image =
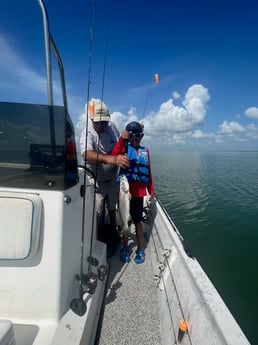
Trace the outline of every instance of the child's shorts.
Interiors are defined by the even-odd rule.
[[[130,212],[132,219],[134,223],[139,223],[142,221],[143,205],[143,197],[132,197],[130,203]]]

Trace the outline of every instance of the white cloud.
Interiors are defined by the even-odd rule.
[[[192,133],[192,137],[198,139],[204,138],[207,136],[202,132],[204,131],[198,130],[197,130]]]
[[[258,133],[258,129],[255,125],[251,124],[244,126],[237,122],[232,122],[224,121],[220,124],[218,132],[206,132],[198,128],[205,120],[207,108],[207,104],[210,98],[209,94],[207,89],[201,85],[192,85],[187,91],[181,106],[175,105],[172,99],[170,99],[160,105],[160,109],[156,112],[152,112],[143,119],[139,119],[135,108],[130,108],[127,114],[120,112],[115,112],[111,113],[111,119],[115,124],[120,132],[124,129],[127,123],[133,121],[144,121],[145,132],[144,141],[148,146],[162,145],[165,147],[200,149],[202,147],[205,149],[214,149],[218,144],[222,147],[234,147],[234,143],[247,143],[248,140],[257,140]],[[85,125],[86,116],[84,112],[79,118],[75,131],[79,134]]]
[[[176,91],[175,90],[172,94],[172,98],[176,100],[180,98],[181,97],[179,93]]]
[[[132,121],[138,121],[136,114],[136,110],[135,108],[131,108],[128,112],[126,116],[120,112],[114,112],[110,114],[111,116],[111,120],[116,126],[120,132],[124,129],[126,124]],[[82,131],[85,126],[86,122],[86,112],[84,112],[79,116],[79,117],[75,127],[78,134]],[[93,101],[99,101],[101,100],[97,99],[92,98]],[[84,107],[84,110],[86,111],[87,103],[86,103]]]
[[[201,139],[203,143],[224,143],[228,141],[234,142],[239,141],[243,142],[248,140],[253,143],[253,147],[257,147],[258,133],[258,127],[253,124],[242,125],[238,122],[231,122],[225,121],[220,124],[218,133],[206,133],[200,128],[205,122],[210,96],[207,88],[200,84],[194,84],[188,88],[183,98],[176,90],[172,94],[172,98],[161,104],[158,112],[151,112],[142,119],[138,119],[136,109],[132,107],[126,114],[119,112],[112,112],[111,118],[121,132],[124,129],[126,124],[131,121],[144,121],[145,135],[144,139],[150,143],[161,143],[165,145],[186,145],[190,143],[197,142]],[[9,45],[4,35],[0,34],[0,75],[1,73],[0,85],[1,99],[7,101],[47,103],[47,85],[45,71],[45,66],[42,66],[42,72],[33,70],[30,65],[25,62],[19,53]],[[54,104],[62,104],[61,90],[59,77],[59,73],[56,69],[53,73]],[[75,97],[70,93],[68,98],[69,108],[73,118],[81,112],[80,104],[83,104],[81,97]],[[253,106],[246,109],[245,114],[246,118],[258,119],[258,107]],[[85,125],[85,113],[80,115],[79,119],[76,125],[76,132],[79,133]],[[75,89],[70,86],[70,91]]]
[[[255,125],[251,123],[251,124],[246,125],[246,128],[248,132],[258,132],[258,126],[255,126]]]
[[[86,123],[86,114],[85,112],[80,115],[78,120],[75,125],[75,129],[78,136],[79,134],[79,137],[81,132],[84,128]]]
[[[209,101],[210,97],[207,89],[201,85],[192,85],[188,90],[185,96],[185,101],[184,99],[183,103],[187,111],[191,116],[194,124],[201,123],[203,122],[206,114],[207,106],[207,102]]]
[[[210,98],[209,94],[207,89],[201,85],[192,85],[187,91],[184,99],[181,106],[174,105],[172,98],[162,104],[161,105],[159,110],[157,113],[153,113],[147,116],[143,120],[144,124],[147,132],[150,131],[155,135],[161,135],[162,132],[185,132],[194,129],[198,125],[202,124],[205,119],[207,107],[207,103]]]
[[[184,137],[186,136],[183,134],[176,134],[172,136],[172,137],[171,143],[180,144],[185,144],[186,142]]]
[[[245,114],[248,118],[258,119],[258,108],[256,107],[248,107],[250,108],[246,109]]]
[[[220,128],[220,129],[219,133],[224,134],[232,134],[242,132],[246,131],[245,130],[243,126],[236,122],[231,122],[225,121],[219,126]]]
[[[111,119],[115,124],[119,130],[120,131],[124,130],[126,124],[133,121],[138,121],[135,108],[131,108],[128,112],[128,113],[129,114],[125,115],[120,112],[115,112],[111,113]]]
[[[246,127],[246,136],[251,139],[254,140],[258,140],[258,126],[256,126],[253,124],[248,124]],[[257,146],[258,148],[258,145]]]

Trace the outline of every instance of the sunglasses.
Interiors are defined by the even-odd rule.
[[[96,121],[98,122],[94,122],[94,125],[99,127],[101,126],[104,127],[102,126],[107,126],[108,125],[108,121]]]
[[[143,133],[131,133],[129,136],[130,139],[141,138],[143,137]]]

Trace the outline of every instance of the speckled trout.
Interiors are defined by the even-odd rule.
[[[131,231],[130,226],[131,221],[130,212],[130,197],[131,199],[129,188],[129,183],[126,176],[122,174],[119,178],[120,183],[119,198],[119,210],[122,223],[122,225],[121,234],[125,236],[129,236]]]

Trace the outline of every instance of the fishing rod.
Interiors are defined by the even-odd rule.
[[[106,74],[106,70],[108,51],[108,44],[109,28],[107,23],[106,30],[105,46],[104,53],[103,69],[102,76],[102,82],[101,95],[100,100],[102,105],[105,102],[103,101],[104,97],[105,82]],[[100,145],[100,134],[101,133],[97,132],[98,136],[98,141],[96,150],[97,154],[96,159],[96,165],[95,163],[96,169],[96,178],[94,181],[94,189],[96,193],[97,187],[97,180],[99,169],[99,157],[100,149],[99,151]],[[90,110],[90,117],[93,121],[94,115],[94,103],[91,99],[91,104],[86,108]],[[103,209],[104,211],[102,216],[105,217],[105,207],[106,199],[104,199],[104,207]],[[97,231],[99,230],[98,227],[99,227],[98,220],[97,221]],[[94,229],[94,224],[92,224],[92,233]],[[94,199],[94,209],[95,207],[95,197]]]
[[[92,59],[93,43],[93,35],[95,2],[96,1],[92,0],[91,3],[90,27],[89,34],[89,44],[88,67],[88,79],[87,98],[86,117],[86,121],[85,126],[86,130],[85,137],[85,148],[88,148],[87,147],[88,127],[89,117],[89,102],[90,96],[91,74]],[[85,149],[86,155],[84,161],[84,187],[83,206],[83,210],[85,210],[86,202],[86,191],[87,169],[86,165],[87,159],[87,150]],[[84,239],[85,217],[85,212],[83,212],[82,225],[82,243],[83,249],[82,247],[81,264],[81,275],[83,275],[83,265],[84,243]],[[91,257],[92,251],[92,243],[93,231],[94,230],[92,230],[91,237],[90,255]],[[92,228],[93,229],[94,225],[94,215],[93,213],[92,222]],[[94,213],[95,203],[95,199],[94,197],[93,204],[93,211]],[[94,181],[96,181],[96,177],[95,175]],[[95,184],[93,188],[96,188]]]
[[[88,167],[87,166],[87,148],[88,130],[89,118],[93,120],[94,114],[94,103],[92,99],[90,101],[91,72],[92,64],[93,38],[95,1],[93,0],[91,2],[90,29],[89,28],[90,35],[89,40],[88,73],[88,82],[86,107],[85,136],[85,155],[83,169],[84,167],[83,188],[83,211],[82,220],[81,243],[81,254],[80,275],[77,277],[80,284],[79,289],[79,298],[75,298],[70,305],[74,312],[79,315],[84,315],[86,311],[86,305],[83,299],[83,295],[86,291],[91,294],[94,294],[97,284],[97,279],[103,280],[108,270],[106,267],[100,266],[98,260],[92,256],[95,224],[96,217],[95,216],[97,182],[98,166],[98,155],[97,153],[96,170],[95,176],[90,170],[94,180],[94,195],[92,207],[91,237],[89,255],[87,259],[89,265],[87,274],[84,274],[84,246],[85,242],[84,235],[84,231],[86,223],[85,214],[87,187],[86,189]],[[103,99],[104,89],[105,70],[106,66],[107,46],[105,52],[104,69],[103,73],[102,90],[101,100]],[[92,270],[92,266],[98,266],[98,276]],[[83,285],[87,285],[87,290],[84,292]],[[98,146],[99,148],[99,141]]]
[[[83,298],[85,292],[83,287],[85,284],[88,288],[88,293],[93,294],[95,291],[97,284],[97,276],[92,273],[91,265],[98,266],[98,261],[92,258],[93,235],[94,221],[95,198],[94,196],[93,203],[92,220],[91,231],[90,254],[87,260],[89,264],[88,274],[84,274],[84,265],[85,235],[84,235],[86,223],[85,213],[86,205],[87,187],[86,189],[87,177],[87,173],[89,170],[86,165],[87,159],[87,150],[85,150],[86,154],[84,158],[84,163],[82,166],[84,170],[83,179],[83,187],[81,190],[81,194],[83,198],[82,213],[81,236],[80,266],[80,272],[76,279],[79,281],[79,297],[72,300],[70,304],[71,309],[79,316],[83,316],[86,312],[87,308],[86,303]],[[88,79],[86,116],[85,127],[86,130],[85,135],[85,148],[87,147],[88,127],[88,117],[89,111],[88,107],[90,96],[91,74],[92,53],[93,47],[93,31],[94,9],[95,2],[92,0],[91,3],[91,8],[89,36],[89,44],[88,67]],[[95,182],[96,179],[94,174],[92,174]],[[96,188],[95,184],[93,188]]]

